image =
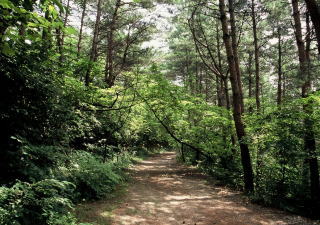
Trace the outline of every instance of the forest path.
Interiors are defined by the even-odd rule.
[[[249,203],[241,193],[208,183],[207,177],[194,168],[191,168],[177,163],[175,159],[176,155],[172,152],[167,152],[156,155],[133,166],[130,170],[133,178],[122,197],[120,201],[108,200],[86,204],[82,206],[80,218],[84,218],[82,222],[91,222],[95,221],[95,224],[134,225],[174,225],[178,224],[195,225],[278,225],[286,224],[303,225],[314,224],[313,222],[301,217],[288,214],[278,210],[272,209]]]

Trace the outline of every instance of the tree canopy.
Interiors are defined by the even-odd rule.
[[[74,205],[82,201],[101,199],[112,193],[118,184],[126,181],[125,170],[135,157],[161,149],[177,151],[177,160],[192,165],[232,188],[244,191],[254,202],[279,208],[302,215],[319,219],[320,197],[319,171],[320,105],[320,60],[320,2],[315,0],[292,0],[288,1],[270,0],[184,0],[168,1],[130,0],[0,0],[0,171],[0,224],[79,224],[72,212]]]

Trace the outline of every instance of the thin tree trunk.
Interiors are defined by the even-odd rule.
[[[254,48],[254,53],[255,73],[255,98],[257,113],[260,113],[260,105],[261,107],[260,96],[261,92],[260,87],[260,65],[259,58],[260,54],[259,49],[257,31],[257,25],[255,7],[255,1],[253,0],[251,2],[251,12],[252,24]],[[258,143],[257,147],[256,168],[256,189],[260,190],[261,174],[261,169],[263,165],[263,157],[261,149],[261,147]]]
[[[51,28],[49,27],[44,27],[42,33],[42,38],[44,45],[44,49],[49,49],[53,46],[52,45]],[[51,18],[50,18],[48,9],[46,9],[45,14],[45,19],[51,22]]]
[[[64,59],[64,54],[63,49],[64,51],[64,46],[65,32],[61,29],[64,28],[65,28],[67,24],[69,14],[70,0],[67,0],[66,11],[65,16],[63,20],[63,26],[61,27],[56,28],[56,33],[57,45],[58,51],[60,55],[59,57],[59,61],[60,65],[63,63]],[[61,13],[60,16],[62,17]]]
[[[279,25],[277,30],[278,40],[278,79],[277,96],[277,105],[280,106],[282,102],[282,49],[281,36],[281,32],[280,27]]]
[[[226,99],[227,97],[224,87],[225,86],[225,82],[223,81],[224,77],[221,73],[221,75],[222,76],[216,76],[217,83],[220,83],[219,88],[220,95],[219,93],[220,101],[220,106],[227,106],[227,102],[228,100]],[[216,22],[216,42],[217,50],[218,64],[218,68],[220,72],[222,72],[222,61],[221,50],[220,33],[219,24],[220,23]]]
[[[209,82],[210,78],[209,80],[207,73],[205,73],[205,98],[206,102],[209,102]]]
[[[94,29],[94,33],[92,43],[90,55],[90,60],[87,71],[85,77],[85,85],[88,86],[89,86],[90,80],[90,76],[92,68],[91,62],[92,63],[96,62],[97,58],[97,49],[98,43],[99,27],[101,15],[101,6],[102,0],[98,0],[97,5],[97,11],[95,25]]]
[[[304,141],[304,147],[305,151],[308,155],[307,159],[309,163],[310,175],[310,187],[312,203],[315,211],[319,204],[320,196],[319,173],[317,157],[316,148],[315,138],[312,119],[309,117],[313,114],[312,102],[308,101],[303,107],[306,117],[304,121],[305,128]],[[308,72],[308,53],[305,49],[304,41],[303,41],[298,0],[292,0],[292,4],[294,21],[295,32],[300,66],[300,73],[302,74],[304,82],[302,86],[302,97],[307,98],[311,88],[311,84],[310,75]]]
[[[184,150],[184,145],[185,144],[181,143],[181,158],[183,162],[186,162]]]
[[[285,100],[286,96],[286,77],[284,73],[282,73],[282,102]]]
[[[244,173],[244,177],[245,191],[249,193],[254,191],[253,174],[250,155],[248,145],[249,144],[245,143],[246,136],[244,124],[242,120],[242,106],[241,108],[242,99],[241,101],[242,96],[238,78],[236,61],[235,52],[233,48],[235,46],[231,41],[229,32],[227,19],[225,11],[225,4],[224,0],[219,0],[219,8],[221,20],[223,34],[223,38],[226,50],[230,75],[230,80],[232,88],[233,96],[233,114],[235,125],[240,147],[241,153],[241,160]],[[233,5],[233,1],[229,0],[229,4]]]
[[[239,61],[238,56],[238,44],[236,30],[235,18],[234,11],[234,1],[232,0],[228,0],[229,4],[230,24],[231,29],[230,33],[231,37],[231,42],[233,54],[235,64],[237,84],[240,87],[238,88],[239,92],[240,96],[241,96],[239,100],[240,102],[241,113],[244,113],[244,109],[243,94],[242,89],[241,74]]]
[[[220,80],[218,76],[216,76],[216,85],[217,101],[217,105],[221,107],[223,106],[222,99],[222,91],[220,87],[221,87]]]
[[[62,34],[63,32],[61,31],[61,27],[57,28],[56,29],[56,41],[57,49],[60,55],[59,58],[59,60],[60,66],[63,60],[63,47]]]
[[[310,19],[310,15],[307,11],[306,16],[306,39],[305,37],[306,43],[306,56],[307,64],[308,76],[310,76],[310,70],[309,72],[310,66],[310,59],[311,43],[311,34]],[[311,77],[308,77],[308,81],[309,79],[311,83]]]
[[[198,82],[198,94],[202,94],[202,82],[203,80],[201,68],[199,65],[200,64],[197,65],[198,69],[198,77],[199,75]]]
[[[198,65],[198,60],[196,56],[195,61],[195,68],[196,72],[195,76],[196,74],[195,79],[196,77],[195,82],[195,86],[196,94],[199,94],[200,92],[200,75]]]
[[[227,76],[222,78],[224,85],[223,84],[224,88],[224,92],[226,99],[226,107],[229,111],[231,109],[230,104],[229,88],[228,87],[228,78]]]
[[[110,24],[109,31],[107,37],[107,53],[106,57],[105,76],[105,81],[107,85],[109,88],[113,86],[115,81],[116,76],[114,73],[114,65],[113,61],[114,53],[114,34],[116,27],[115,27],[118,14],[118,11],[120,7],[121,0],[117,0],[115,7]]]
[[[84,0],[83,5],[84,3],[82,11],[80,26],[80,29],[78,41],[77,46],[77,53],[78,57],[80,55],[81,47],[82,37],[83,33],[84,19],[86,14],[87,0]]]
[[[249,56],[248,67],[248,71],[249,81],[248,79],[249,85],[248,84],[249,92],[249,96],[248,96],[250,100],[253,96],[253,90],[252,85],[253,87],[252,71],[252,55],[250,50],[249,52]],[[248,109],[251,114],[253,112],[253,108],[251,104],[250,103],[249,109]]]
[[[70,7],[70,0],[67,0],[66,12],[65,15],[63,25],[65,28],[67,25],[68,19]],[[62,39],[61,37],[62,41],[61,39],[62,43],[62,47],[63,47],[65,38],[65,34],[66,33],[62,32]]]
[[[225,106],[228,111],[230,111],[231,107],[230,104],[230,100],[228,84],[228,76],[226,75],[227,76],[223,77],[221,82],[223,83],[225,99],[226,102],[225,103],[226,105]],[[232,126],[230,126],[231,133],[230,138],[232,144],[232,148],[231,150],[233,155],[235,155],[236,151],[236,147],[235,149],[236,143],[236,138],[232,128]],[[230,119],[232,119],[231,117]]]
[[[256,1],[252,0],[251,5],[251,13],[253,29],[254,45],[255,64],[255,92],[256,106],[258,113],[260,110],[260,71],[259,54],[259,50],[257,32],[257,26],[256,17],[255,6],[255,2]]]

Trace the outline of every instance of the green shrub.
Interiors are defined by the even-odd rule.
[[[55,172],[57,179],[66,180],[75,184],[76,188],[76,194],[73,196],[75,200],[90,199],[101,199],[114,190],[115,186],[120,183],[123,179],[116,171],[115,163],[109,162],[104,164],[101,160],[90,153],[82,151],[77,151],[79,152],[74,153],[69,156],[69,160],[70,160],[68,165],[61,165]]]
[[[56,167],[59,163],[67,161],[67,156],[66,154],[67,150],[61,147],[57,146],[38,146],[27,144],[21,148],[21,160],[22,162],[20,168],[17,168],[20,170],[19,173],[22,174],[24,179],[30,182],[34,182],[48,178],[53,178],[52,169]]]
[[[34,146],[28,145],[23,148],[25,174],[33,183],[17,181],[13,187],[0,187],[0,225],[26,225],[37,224],[60,225],[71,225],[77,223],[72,213],[73,203],[81,200],[100,199],[111,193],[119,183],[124,180],[124,175],[123,168],[127,168],[132,159],[131,154],[127,152],[120,153],[112,159],[105,163],[101,157],[96,157],[94,154],[83,151],[77,151],[68,155],[63,152],[61,148],[50,146]],[[45,177],[49,177],[54,179],[45,179]]]
[[[46,179],[32,184],[24,182],[17,182],[12,188],[2,187],[0,189],[0,224],[5,225],[21,225],[19,224],[28,225],[40,224],[57,225],[68,225],[77,223],[75,219],[70,212],[73,207],[73,205],[69,198],[74,190],[74,186],[71,182],[60,181],[52,179]]]

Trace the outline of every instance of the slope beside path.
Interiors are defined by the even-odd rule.
[[[171,152],[166,152],[152,157],[139,163],[132,167],[131,174],[133,178],[128,188],[127,192],[122,195],[120,203],[115,200],[108,200],[86,204],[80,207],[80,218],[85,222],[91,222],[95,221],[95,224],[132,225],[176,225],[180,224],[197,225],[283,225],[287,224],[294,225],[307,225],[316,223],[304,218],[286,213],[276,209],[272,209],[249,203],[242,194],[228,189],[224,187],[216,186],[207,182],[207,177],[195,169],[177,163],[175,159],[175,153]]]

